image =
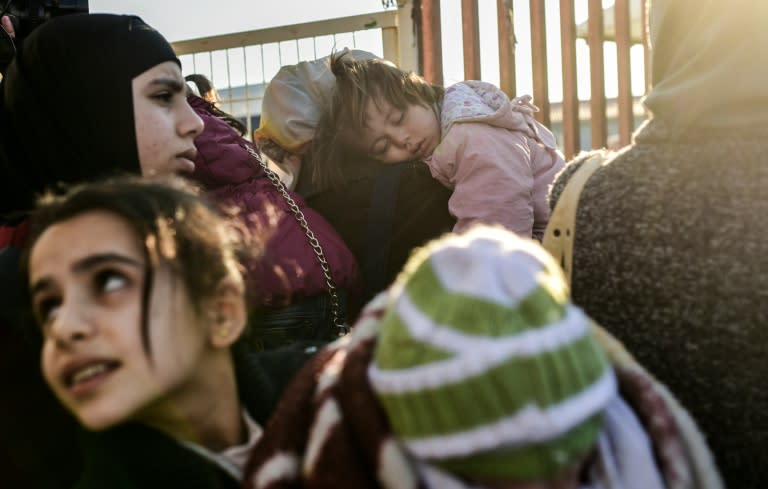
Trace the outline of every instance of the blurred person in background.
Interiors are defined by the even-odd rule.
[[[633,144],[617,153],[593,174],[584,187],[577,206],[573,257],[572,288],[573,300],[627,346],[645,366],[680,398],[704,431],[729,489],[763,488],[768,480],[768,391],[765,387],[765,374],[768,370],[768,307],[768,230],[764,216],[768,215],[768,79],[768,2],[745,0],[730,1],[726,10],[718,0],[651,0],[649,20],[653,87],[643,102],[652,116],[635,134]],[[553,208],[568,180],[590,154],[571,163],[558,178],[550,195]]]

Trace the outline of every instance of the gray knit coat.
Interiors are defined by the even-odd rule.
[[[705,433],[729,488],[768,488],[768,246],[768,128],[756,128],[729,133],[673,132],[658,120],[639,131],[634,145],[622,151],[604,167],[596,171],[583,189],[577,209],[572,296],[594,319],[619,338],[644,366],[665,383],[690,411]],[[568,179],[585,158],[579,157],[560,172],[550,193],[550,204],[553,208]]]

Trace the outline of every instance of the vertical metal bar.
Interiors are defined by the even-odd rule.
[[[420,18],[422,27],[421,34],[422,65],[421,67],[424,78],[431,83],[438,85],[444,85],[443,76],[442,49],[441,44],[441,29],[440,0],[421,0],[421,7]]]
[[[213,85],[215,86],[214,77],[214,68],[213,64],[212,51],[208,51],[209,62],[210,74],[210,78]]]
[[[572,158],[580,149],[579,102],[577,88],[577,77],[575,44],[576,34],[574,0],[560,0],[561,40],[561,45],[563,76],[563,105],[562,109],[563,139],[564,152],[566,159]]]
[[[618,107],[618,116],[619,142],[620,146],[625,146],[631,143],[631,134],[634,128],[633,100],[631,82],[631,63],[630,54],[631,42],[629,0],[616,0],[614,7],[615,11],[615,36],[617,48]]]
[[[462,0],[461,4],[462,14],[463,48],[464,70],[464,78],[467,80],[481,80],[480,44],[478,10],[478,0]]]
[[[606,146],[607,136],[605,83],[604,62],[604,34],[603,9],[601,0],[588,0],[588,40],[590,56],[590,86],[591,90],[590,103],[591,137],[592,148],[602,148]]]
[[[260,60],[262,76],[262,83],[267,83],[266,76],[264,58],[263,44],[259,44],[260,52]]]
[[[515,38],[513,18],[513,9],[512,0],[497,0],[498,33],[499,55],[500,81],[500,88],[511,98],[515,97],[516,93],[515,52]]]
[[[231,76],[230,62],[229,55],[229,50],[225,48],[224,53],[226,61],[226,67],[227,79],[228,93],[229,113],[233,113],[233,104],[232,100],[233,90]]]
[[[244,94],[245,98],[246,120],[246,128],[247,132],[246,136],[249,140],[253,140],[252,114],[250,108],[249,90],[248,67],[246,50],[246,46],[241,46],[242,54],[243,58],[244,72]]]
[[[545,0],[530,0],[531,41],[532,57],[533,96],[536,103],[542,111],[536,113],[536,118],[541,122],[548,127],[551,125],[550,112],[550,104],[548,90],[548,74],[546,32]]]

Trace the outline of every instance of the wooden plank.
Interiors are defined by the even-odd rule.
[[[604,148],[607,144],[607,131],[605,85],[604,60],[604,36],[603,9],[601,0],[588,0],[588,40],[590,56],[590,119],[592,148]]]
[[[443,79],[443,72],[441,38],[441,25],[440,0],[422,0],[420,17],[422,29],[421,36],[422,74],[426,80],[433,84],[442,86],[444,84]]]
[[[633,100],[631,82],[631,61],[630,54],[631,42],[630,23],[629,0],[616,0],[615,7],[615,15],[617,58],[618,98],[618,116],[619,142],[620,146],[625,146],[631,143],[631,135],[634,129]]]
[[[510,98],[514,98],[516,94],[515,49],[515,39],[513,17],[513,9],[512,0],[497,0],[498,33],[499,55],[500,83],[500,87]]]
[[[397,30],[398,46],[399,52],[397,66],[406,71],[419,72],[419,64],[418,43],[416,40],[416,31],[415,26],[416,22],[413,15],[413,0],[401,0],[398,2],[397,15]],[[382,29],[382,35],[384,36],[385,29]]]
[[[550,110],[550,105],[548,89],[547,57],[546,40],[546,25],[545,0],[530,0],[531,41],[532,57],[533,96],[535,102],[542,111],[536,113],[536,118],[547,127],[551,127]]]
[[[645,80],[646,88],[646,93],[650,92],[652,85],[652,73],[651,50],[651,46],[648,29],[648,16],[649,0],[641,0],[642,4],[641,6],[642,30],[643,35],[644,57]]]
[[[374,13],[292,25],[276,27],[180,41],[171,44],[177,55],[191,54],[199,52],[213,51],[231,48],[292,40],[375,28],[397,27],[397,11],[384,11]]]
[[[391,61],[399,67],[402,67],[402,62],[400,58],[400,50],[398,34],[398,28],[387,28],[382,30],[382,39],[383,55],[384,59]]]
[[[478,0],[462,0],[461,4],[462,14],[463,49],[464,65],[464,76],[465,80],[481,80],[480,43],[478,9]]]
[[[579,104],[577,86],[577,77],[575,43],[576,36],[575,13],[573,0],[560,0],[561,40],[561,44],[563,79],[563,106],[562,110],[563,138],[563,146],[566,159],[570,159],[580,151]]]

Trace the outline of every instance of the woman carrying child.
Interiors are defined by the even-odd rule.
[[[235,118],[224,112],[214,104],[194,95],[189,95],[188,100],[195,113],[202,118],[205,129],[194,139],[197,151],[194,161],[195,166],[190,178],[202,184],[212,198],[224,206],[236,208],[239,220],[251,233],[262,235],[265,242],[262,256],[245,262],[249,301],[254,311],[251,320],[254,327],[251,333],[253,343],[260,348],[272,348],[296,341],[310,339],[331,341],[346,331],[346,320],[355,316],[358,291],[358,269],[356,260],[332,226],[318,213],[307,205],[301,196],[285,187],[263,162],[263,157],[252,143],[243,138],[244,127]]]
[[[264,153],[291,173],[295,190],[333,225],[358,260],[363,287],[361,304],[366,302],[392,282],[414,248],[450,230],[455,223],[446,206],[451,192],[432,178],[427,167],[419,162],[408,162],[396,165],[381,165],[369,158],[339,153],[333,164],[338,167],[341,178],[331,186],[318,184],[312,162],[312,144],[319,121],[332,95],[336,81],[326,57],[282,67],[265,88],[259,128],[253,136]],[[351,49],[345,56],[357,60],[374,59],[374,54]]]
[[[383,60],[352,60],[343,55],[331,57],[330,66],[336,77],[336,86],[330,106],[320,123],[314,156],[315,169],[321,181],[332,182],[339,177],[339,169],[335,164],[338,152],[348,149],[386,164],[422,159],[429,167],[433,177],[454,191],[448,203],[450,212],[457,220],[454,230],[463,230],[475,222],[500,224],[521,235],[541,239],[549,217],[547,193],[555,174],[564,167],[563,158],[557,150],[553,134],[532,117],[537,109],[527,95],[510,100],[504,92],[489,83],[474,81],[461,82],[445,89],[432,85],[414,73],[408,73]]]

